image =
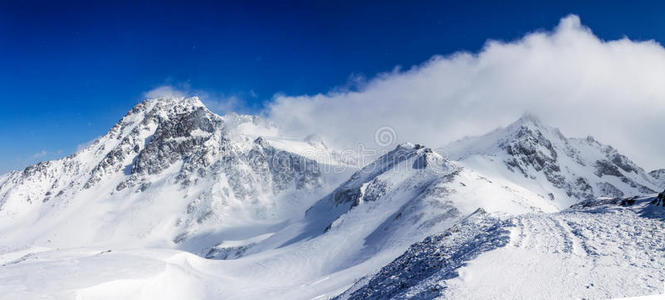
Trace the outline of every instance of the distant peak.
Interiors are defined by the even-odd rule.
[[[539,117],[530,113],[525,113],[517,120],[504,128],[509,132],[513,132],[520,131],[524,128],[532,130],[536,130],[542,132],[548,132],[557,136],[563,139],[564,137],[562,133],[557,128],[547,125],[541,121]]]
[[[421,144],[413,144],[409,142],[397,145],[395,149],[389,152],[389,154],[393,153],[396,154],[411,153],[419,155],[422,155],[430,157],[438,157],[443,158],[439,154],[433,151],[432,149]]]
[[[411,149],[415,148],[415,145],[411,143],[407,142],[401,144],[399,144],[396,146],[394,150],[405,149]]]

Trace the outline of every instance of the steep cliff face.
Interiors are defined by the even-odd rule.
[[[439,150],[444,154],[455,160],[460,160],[462,164],[480,171],[484,170],[510,179],[518,184],[526,187],[553,201],[563,208],[573,204],[577,201],[599,197],[617,197],[653,193],[657,185],[651,176],[629,159],[610,146],[601,144],[592,137],[581,139],[567,138],[557,129],[544,125],[534,117],[526,115],[514,123],[483,136],[462,139]]]

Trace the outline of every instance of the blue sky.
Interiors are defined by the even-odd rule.
[[[0,6],[0,129],[0,174],[42,160],[58,158],[72,153],[81,145],[103,134],[151,89],[168,84],[185,90],[202,91],[216,99],[235,97],[243,101],[241,111],[258,113],[276,94],[297,95],[323,93],[337,87],[349,86],[357,78],[372,78],[378,73],[419,64],[438,54],[448,54],[458,51],[478,52],[488,39],[511,41],[533,31],[553,28],[566,14],[575,13],[599,38],[610,40],[626,36],[638,40],[654,39],[662,44],[665,40],[665,19],[661,18],[665,5],[644,2],[638,7],[627,2],[558,1],[547,4],[536,1],[502,3],[494,2],[468,4],[464,1],[404,1],[348,1],[248,2],[238,3],[212,2],[163,3],[139,1],[135,3],[67,2],[1,1]]]

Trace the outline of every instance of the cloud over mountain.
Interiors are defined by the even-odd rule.
[[[592,134],[602,141],[613,145],[647,167],[665,166],[665,158],[661,155],[665,142],[659,129],[665,129],[665,87],[662,83],[665,76],[665,47],[653,41],[634,41],[627,38],[609,41],[601,40],[573,14],[562,19],[552,31],[537,31],[511,42],[489,41],[479,53],[460,52],[445,56],[436,56],[424,63],[405,71],[398,70],[381,74],[356,91],[335,91],[324,94],[296,96],[278,95],[268,107],[266,114],[288,132],[299,135],[318,133],[328,138],[332,144],[351,146],[361,143],[374,146],[375,131],[388,125],[397,135],[396,143],[407,140],[437,146],[468,135],[480,134],[510,122],[526,112],[537,115],[545,122],[561,128],[567,136],[583,136]]]

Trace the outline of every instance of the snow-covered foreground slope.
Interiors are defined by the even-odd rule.
[[[343,299],[403,299],[408,298],[429,299],[434,298],[457,299],[600,299],[665,293],[665,207],[649,204],[654,198],[643,198],[630,205],[619,201],[591,202],[558,213],[542,214],[528,214],[507,218],[496,217],[483,211],[478,211],[447,231],[430,237],[410,247],[404,254],[375,274],[360,281],[338,298]]]
[[[172,250],[161,250],[155,249],[114,251],[103,249],[80,248],[66,250],[44,249],[32,249],[0,256],[0,288],[2,292],[1,299],[213,299],[219,295],[224,286],[216,283],[217,279],[214,273],[206,273],[212,265],[208,261],[190,253]]]
[[[477,210],[443,233],[433,235],[412,246],[403,254],[376,273],[375,267],[385,260],[390,261],[389,255],[376,256],[367,262],[337,270],[326,270],[327,265],[319,262],[335,263],[330,256],[341,249],[353,249],[352,242],[327,243],[319,238],[301,244],[232,260],[209,260],[183,251],[160,249],[115,250],[86,248],[63,250],[36,248],[0,256],[0,299],[40,299],[45,296],[57,299],[329,299],[350,286],[354,279],[370,273],[338,298],[365,299],[441,298],[452,299],[598,299],[663,293],[665,277],[665,208],[649,204],[652,198],[637,200],[633,206],[622,205],[619,201],[592,202],[557,213],[533,213],[510,217]]]
[[[459,161],[461,165],[500,178],[504,178],[518,185],[537,193],[544,198],[550,199],[562,209],[582,200],[594,199],[598,197],[614,197],[633,196],[653,193],[661,188],[655,178],[611,146],[601,144],[592,137],[581,139],[567,138],[557,129],[544,125],[534,116],[526,115],[514,123],[504,128],[500,128],[483,136],[466,138],[439,149],[443,154],[453,160]]]

